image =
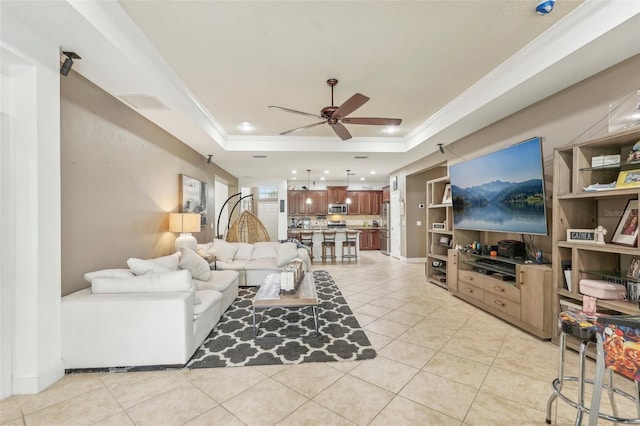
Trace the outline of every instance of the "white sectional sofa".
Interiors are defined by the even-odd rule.
[[[174,255],[150,260],[128,259],[129,269],[111,269],[85,274],[85,278],[91,283],[90,287],[62,297],[62,355],[66,369],[72,369],[186,364],[220,319],[222,313],[228,308],[238,295],[238,271],[210,271],[208,262],[192,251],[183,248],[182,256]]]
[[[294,242],[258,242],[251,244],[247,243],[229,242],[217,239],[210,243],[198,245],[198,253],[216,256],[216,260],[211,267],[219,271],[226,271],[231,270],[239,272],[239,286],[260,286],[267,274],[281,271],[291,260],[299,258],[303,261],[305,272],[311,271],[311,261],[307,248],[299,248]]]

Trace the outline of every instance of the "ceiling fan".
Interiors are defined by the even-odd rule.
[[[326,81],[331,88],[331,106],[324,107],[321,111],[319,115],[313,114],[273,105],[268,107],[306,116],[322,119],[323,121],[286,131],[279,134],[284,135],[317,126],[326,123],[330,125],[336,134],[343,140],[349,140],[352,136],[343,124],[381,125],[394,126],[400,125],[403,119],[391,118],[353,117],[347,117],[347,116],[366,103],[370,99],[358,92],[352,96],[340,106],[334,106],[333,93],[333,88],[339,81],[333,78]]]

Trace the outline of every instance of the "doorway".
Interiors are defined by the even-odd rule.
[[[267,231],[270,239],[270,241],[278,241],[278,207],[277,202],[258,202],[258,217]]]

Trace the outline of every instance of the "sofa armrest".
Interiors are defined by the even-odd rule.
[[[193,292],[93,294],[86,288],[62,298],[62,354],[66,369],[153,365],[168,365],[185,364],[191,356],[190,350],[193,340]]]

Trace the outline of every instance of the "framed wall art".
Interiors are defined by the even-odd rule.
[[[443,198],[442,200],[442,204],[452,204],[452,197],[451,186],[450,184],[446,184],[444,188]]]
[[[616,182],[616,188],[625,188],[640,187],[640,169],[635,169],[631,170],[620,170],[618,178]]]
[[[206,184],[203,182],[186,175],[180,174],[179,177],[179,185],[180,191],[179,196],[181,213],[199,213],[201,216],[201,227],[203,227],[207,224],[206,205]]]
[[[634,247],[638,238],[638,200],[629,200],[612,238],[611,243],[616,244]]]

